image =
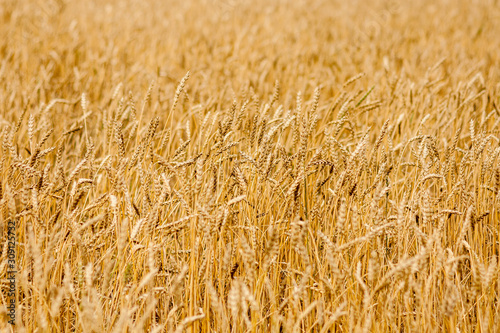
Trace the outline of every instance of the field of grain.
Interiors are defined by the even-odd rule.
[[[498,262],[500,221],[500,6],[497,1],[267,0],[149,0],[2,0],[0,8],[0,327],[4,332],[500,332],[500,266]],[[9,295],[10,255],[15,250],[15,297]],[[15,249],[8,241],[15,235]],[[6,308],[15,301],[15,311]]]

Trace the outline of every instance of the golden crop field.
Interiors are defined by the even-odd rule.
[[[500,155],[500,5],[495,1],[440,0],[406,1],[358,0],[185,0],[1,0],[0,9],[0,329],[7,332],[500,332]]]

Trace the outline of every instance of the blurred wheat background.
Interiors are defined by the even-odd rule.
[[[500,332],[500,268],[498,264],[500,221],[500,5],[495,1],[458,1],[196,0],[182,1],[96,0],[3,0],[0,4],[0,278],[1,292],[0,327],[4,332],[442,332]],[[7,222],[17,223],[16,326],[7,323]]]

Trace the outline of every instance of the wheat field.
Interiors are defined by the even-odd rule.
[[[436,1],[220,0],[152,1],[126,0],[3,0],[0,4],[0,286],[0,329],[8,332],[500,332],[500,267],[498,263],[500,220],[500,5],[495,1],[440,0]],[[15,251],[15,296],[9,296],[10,260]],[[15,249],[9,240],[15,236]]]

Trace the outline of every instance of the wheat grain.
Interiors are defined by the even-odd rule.
[[[7,282],[13,229],[15,223],[16,297],[1,296],[7,302],[16,301],[16,330],[21,331],[133,332],[348,331],[499,331],[498,211],[500,204],[499,130],[500,58],[495,41],[500,27],[493,22],[500,10],[490,1],[475,3],[459,0],[452,8],[443,0],[393,4],[381,0],[341,3],[315,0],[288,2],[286,6],[262,1],[232,3],[136,1],[123,5],[119,0],[109,0],[105,7],[85,6],[75,1],[41,6],[28,2],[6,2],[2,9],[0,50],[4,50],[0,63],[1,146],[0,159],[0,237],[3,241],[0,274]],[[0,328],[9,332],[8,309],[1,310]]]

